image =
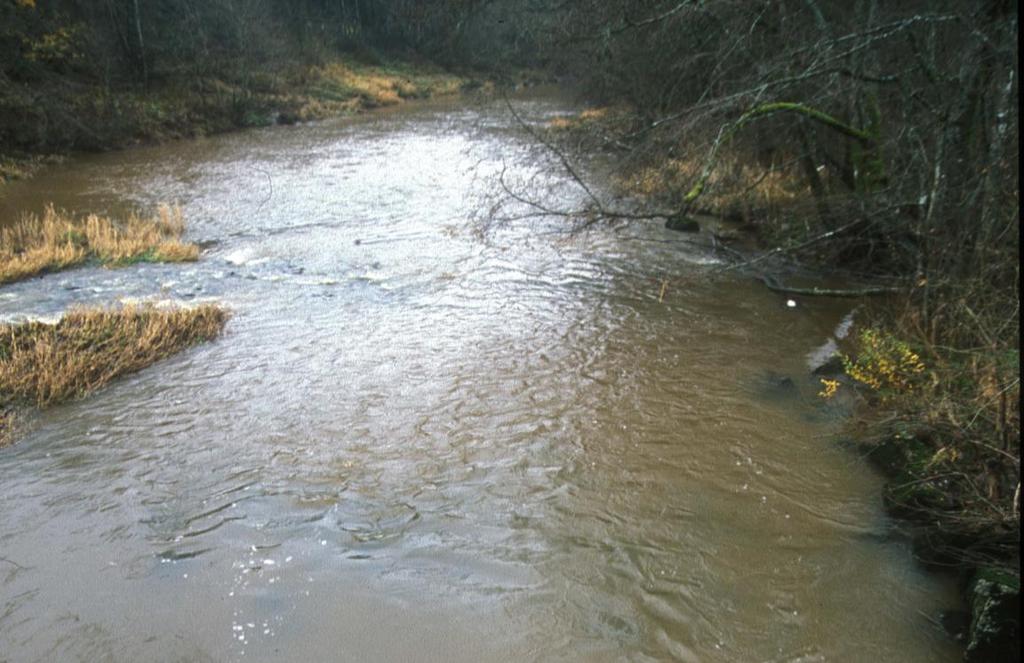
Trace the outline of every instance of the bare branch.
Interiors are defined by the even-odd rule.
[[[624,25],[612,31],[612,34],[619,34],[628,30],[642,27],[663,21],[678,13],[693,2],[680,2],[677,6],[659,15],[636,22],[631,21],[627,16]]]
[[[551,152],[558,158],[566,172],[573,180],[587,195],[591,202],[603,214],[603,206],[599,199],[571,165],[567,156],[526,122],[516,111],[506,94],[504,100],[510,112],[517,123],[535,140]]]

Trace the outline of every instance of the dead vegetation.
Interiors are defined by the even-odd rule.
[[[94,261],[112,267],[141,262],[183,262],[198,260],[199,246],[180,240],[186,226],[180,208],[162,205],[152,218],[143,218],[134,213],[121,221],[93,214],[79,218],[50,205],[41,216],[30,215],[10,227],[0,228],[0,284],[12,282]]]
[[[64,153],[75,150],[101,151],[192,136],[212,135],[245,128],[310,121],[357,113],[363,110],[452,94],[472,86],[473,82],[430,65],[397,61],[364,63],[350,56],[336,55],[315,64],[284,62],[252,71],[240,63],[226,63],[220,70],[185,79],[175,75],[145,89],[134,87],[111,94],[89,81],[75,86],[43,84],[0,89],[0,182],[30,176],[39,157],[13,159],[11,154]],[[26,126],[47,128],[34,133],[18,129]]]
[[[230,314],[225,309],[215,304],[203,304],[198,306],[159,308],[151,304],[106,308],[83,308],[70,310],[58,323],[30,322],[0,325],[0,441],[10,438],[10,428],[18,406],[44,407],[60,402],[83,397],[119,376],[140,370],[184,349],[216,338],[222,331]]]
[[[468,83],[465,79],[426,65],[411,66],[399,63],[374,65],[337,59],[307,69],[294,76],[294,80],[282,89],[290,90],[278,98],[276,105],[286,110],[284,114],[300,121],[313,120],[372,108],[396,105],[408,100],[432,98],[458,93]]]

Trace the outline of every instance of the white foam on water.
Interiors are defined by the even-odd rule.
[[[236,249],[224,255],[224,260],[229,263],[236,266],[247,266],[256,265],[267,261],[267,258],[258,256],[255,247],[247,246]]]

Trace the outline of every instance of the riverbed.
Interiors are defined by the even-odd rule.
[[[932,619],[958,602],[955,586],[918,568],[905,541],[893,536],[880,499],[881,480],[855,452],[837,443],[842,413],[818,397],[806,361],[851,310],[849,302],[799,300],[794,307],[753,280],[720,273],[714,251],[654,223],[569,233],[559,218],[488,223],[480,216],[499,172],[571,208],[580,194],[545,164],[499,100],[431,102],[295,127],[275,127],[71,160],[0,190],[0,215],[8,219],[49,202],[74,210],[116,213],[169,201],[183,206],[191,238],[206,247],[199,264],[77,269],[0,288],[0,319],[53,318],[69,306],[129,299],[224,302],[235,313],[223,339],[176,356],[82,400],[30,416],[20,442],[0,453],[0,661],[773,661],[956,661],[959,651]],[[572,101],[542,95],[514,102],[536,123],[573,111]]]

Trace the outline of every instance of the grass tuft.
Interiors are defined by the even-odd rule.
[[[440,70],[422,66],[413,66],[397,63],[384,66],[374,66],[342,61],[333,61],[305,72],[302,78],[309,79],[305,86],[300,85],[296,99],[299,105],[296,117],[305,121],[353,111],[363,108],[371,108],[395,105],[410,99],[422,99],[458,93],[467,82],[463,79]]]
[[[185,226],[180,208],[161,205],[153,218],[142,218],[134,213],[122,222],[92,214],[80,219],[49,205],[41,216],[32,215],[9,227],[0,228],[0,285],[79,265],[91,260],[113,267],[140,262],[183,262],[198,260],[199,246],[181,241]]]
[[[0,325],[0,406],[23,403],[43,407],[59,402],[82,397],[118,376],[139,370],[188,347],[217,338],[228,320],[228,312],[216,304],[205,304],[194,307],[160,308],[150,305],[128,305],[118,308],[74,308],[55,324],[34,321]]]

